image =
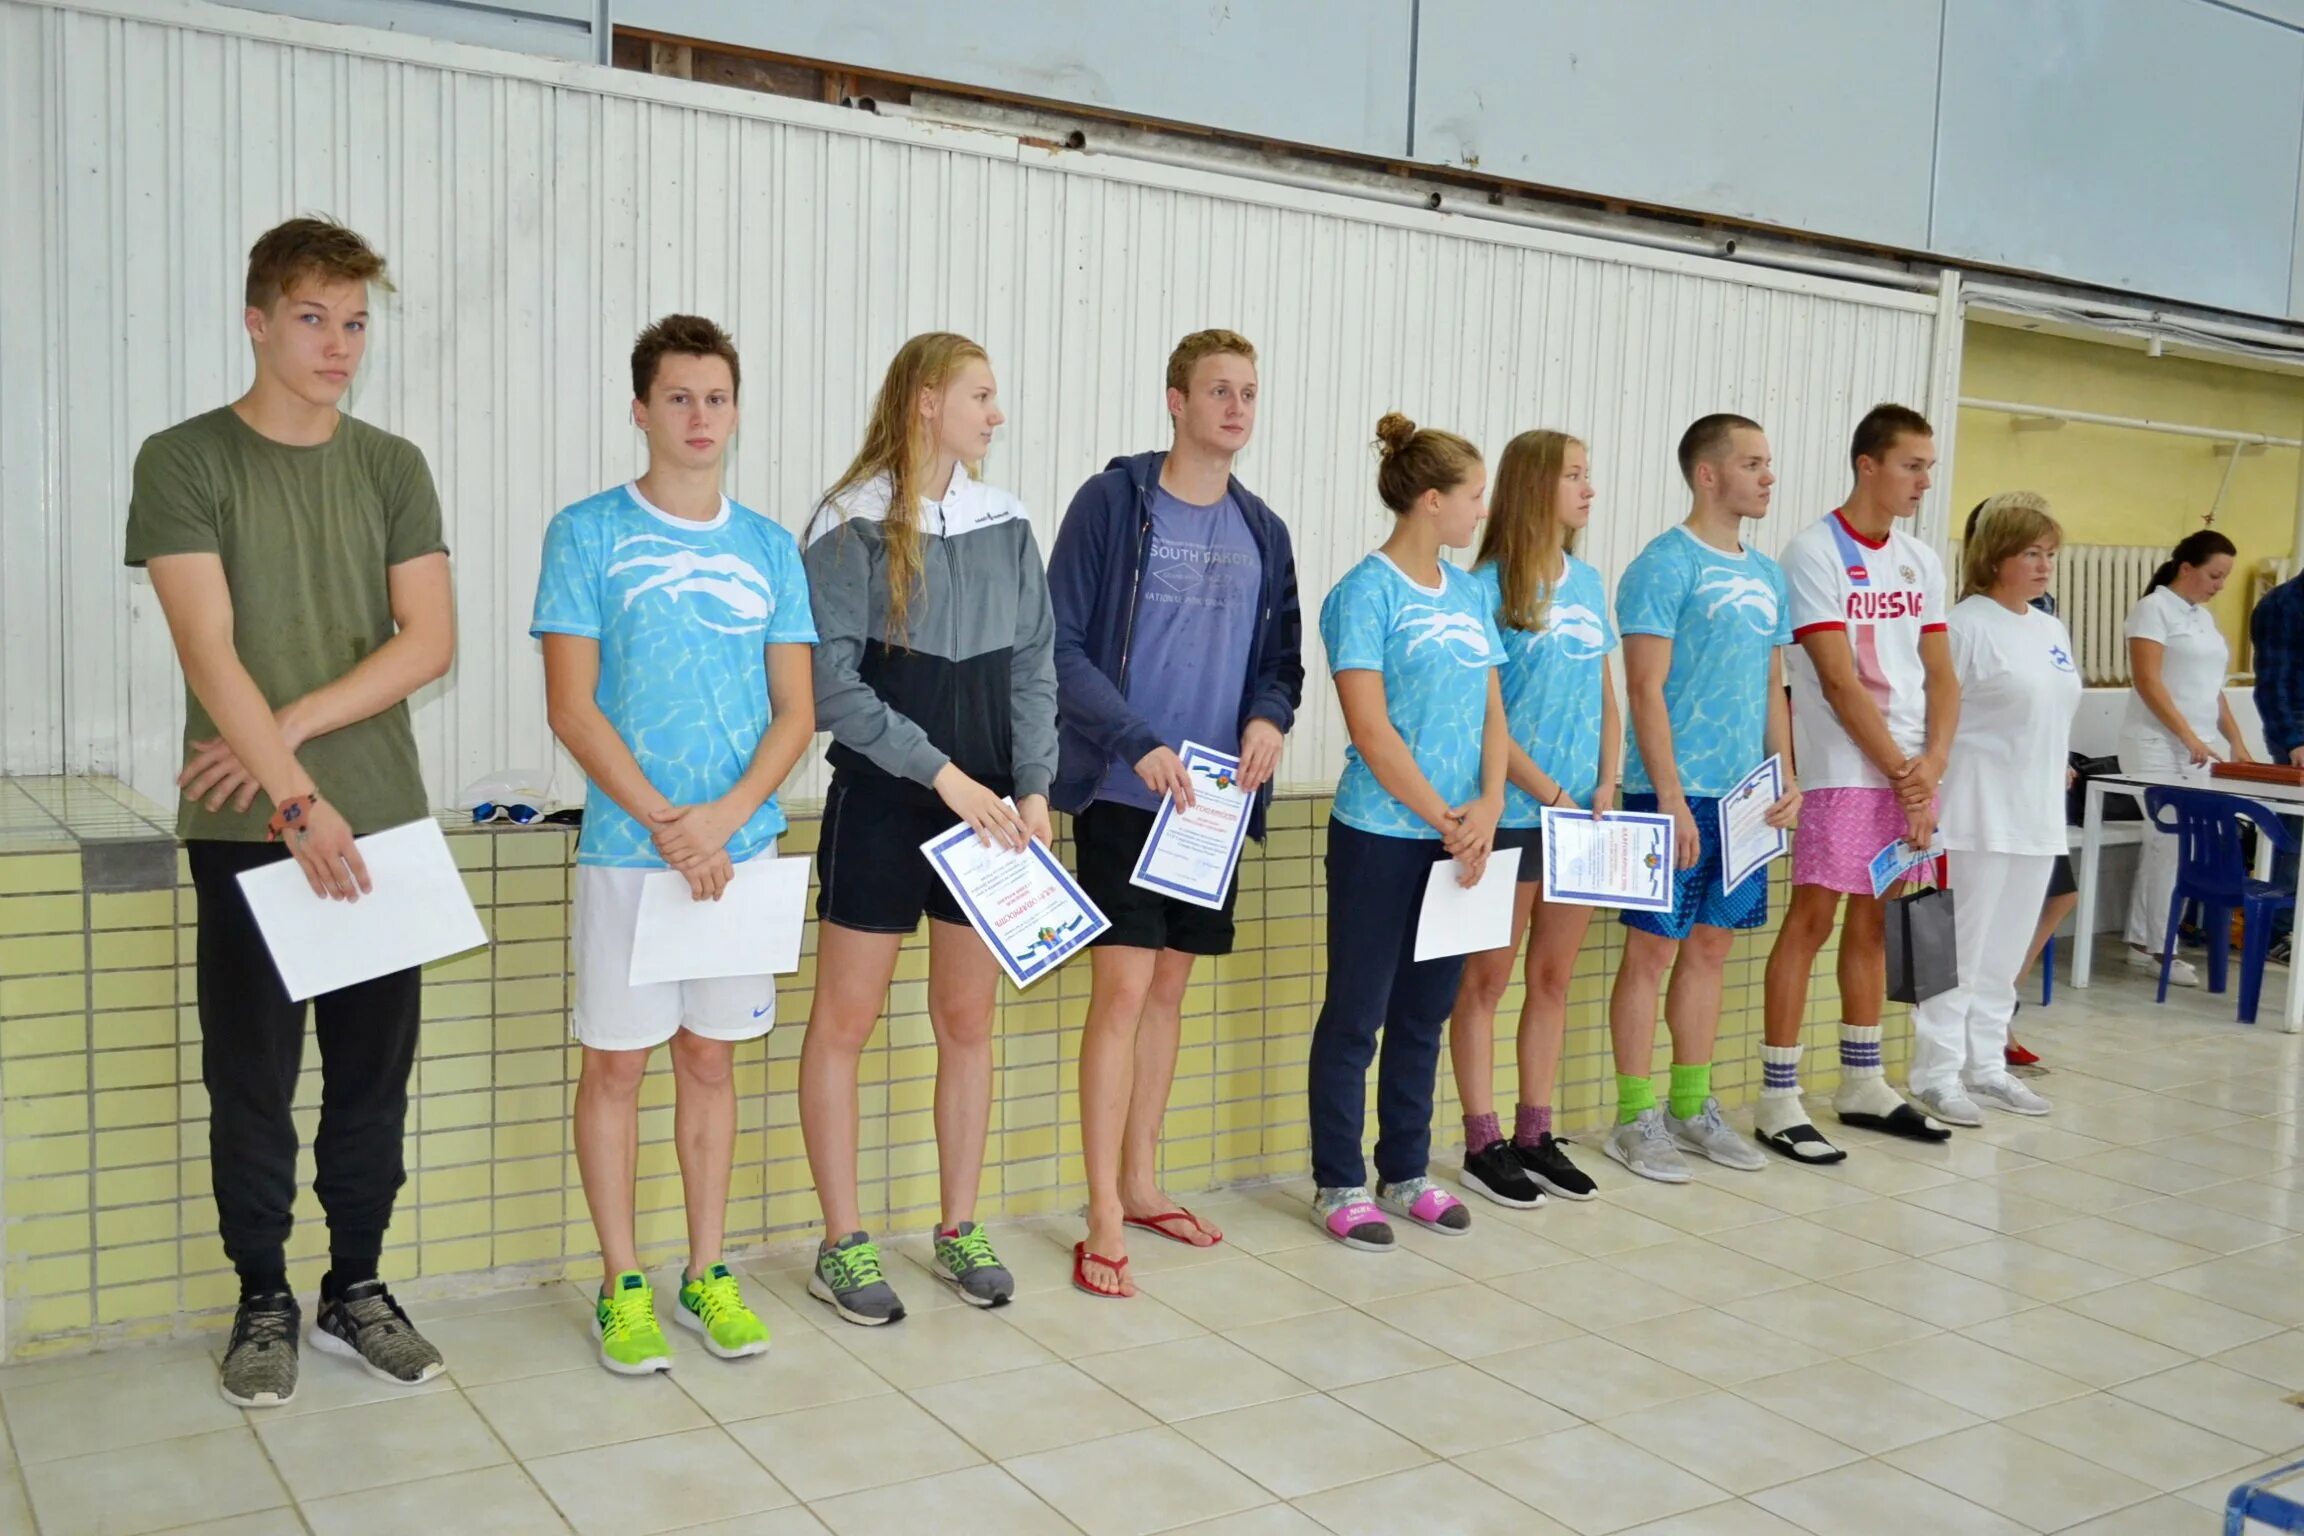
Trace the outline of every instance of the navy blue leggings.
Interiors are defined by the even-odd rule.
[[[1431,865],[1448,858],[1440,841],[1372,835],[1331,820],[1326,850],[1328,968],[1326,993],[1310,1046],[1308,1079],[1313,1172],[1321,1188],[1355,1187],[1367,1183],[1363,1146],[1366,1075],[1382,1035],[1377,1102],[1379,1129],[1374,1161],[1380,1178],[1391,1183],[1424,1175],[1427,1169],[1438,1057],[1463,967],[1462,955],[1418,963],[1413,960],[1417,920]]]

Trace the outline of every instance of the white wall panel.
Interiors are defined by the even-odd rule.
[[[419,699],[418,738],[436,799],[489,769],[541,760],[548,744],[536,647],[524,634],[544,524],[554,509],[636,470],[640,444],[626,417],[629,339],[655,314],[689,308],[727,322],[746,354],[745,422],[732,455],[731,493],[794,528],[852,450],[880,367],[907,334],[950,326],[988,345],[1011,418],[987,468],[1030,504],[1045,545],[1077,483],[1112,456],[1165,441],[1161,370],[1176,335],[1206,324],[1237,326],[1264,350],[1262,425],[1240,471],[1295,527],[1308,620],[1334,578],[1385,532],[1368,444],[1377,415],[1395,407],[1498,448],[1513,430],[1560,425],[1592,442],[1602,498],[1587,552],[1610,574],[1685,509],[1671,451],[1686,421],[1709,409],[1743,410],[1770,427],[1783,484],[1760,542],[1772,549],[1843,493],[1849,426],[1876,399],[1930,400],[1935,301],[1182,170],[1034,151],[993,135],[937,130],[731,91],[398,39],[266,19],[261,37],[232,12],[147,0],[83,7],[0,0],[0,164],[14,231],[0,246],[1,712],[8,772],[123,771],[163,794],[175,764],[181,687],[151,592],[118,566],[129,466],[143,436],[238,392],[248,369],[235,298],[248,242],[282,216],[323,208],[362,228],[391,259],[401,292],[382,305],[352,409],[420,445],[441,485],[456,573],[462,646],[454,674]],[[1344,742],[1314,640],[1307,708],[1283,777],[1331,780]]]
[[[1946,0],[1932,248],[1949,255],[2269,315],[2290,314],[2304,120],[2304,34],[2270,20],[2194,0]]]
[[[1910,249],[1927,249],[1941,0],[1740,0],[1734,5],[1695,5],[1686,0],[1614,0],[1607,4],[1513,0],[1450,0],[1419,11],[1415,157],[1526,182],[1769,223]]]

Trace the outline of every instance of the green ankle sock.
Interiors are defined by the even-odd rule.
[[[1700,1113],[1705,1100],[1711,1096],[1711,1064],[1686,1065],[1675,1063],[1670,1067],[1669,1112],[1676,1119],[1689,1119]]]
[[[1617,1078],[1618,1099],[1617,1124],[1625,1124],[1637,1119],[1640,1114],[1654,1107],[1656,1102],[1654,1084],[1649,1077],[1618,1073]]]

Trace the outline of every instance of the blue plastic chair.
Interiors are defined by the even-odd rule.
[[[2294,907],[2294,891],[2250,877],[2244,833],[2251,824],[2281,850],[2291,846],[2290,836],[2277,817],[2263,805],[2232,794],[2196,788],[2151,786],[2144,790],[2147,817],[2160,832],[2180,838],[2178,872],[2164,937],[2158,1001],[2165,1003],[2182,911],[2189,900],[2201,904],[2211,993],[2226,989],[2231,915],[2235,907],[2242,912],[2245,935],[2238,1017],[2241,1023],[2255,1023],[2273,913]]]

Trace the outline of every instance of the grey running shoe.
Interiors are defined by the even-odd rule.
[[[1982,1111],[1957,1083],[1939,1088],[1914,1089],[1910,1096],[1928,1115],[1949,1125],[1972,1128],[1983,1125]]]
[[[1725,1123],[1716,1097],[1707,1097],[1697,1115],[1684,1119],[1665,1114],[1672,1138],[1681,1149],[1704,1156],[1723,1166],[1742,1171],[1758,1171],[1766,1167],[1766,1159],[1757,1145]]]
[[[1605,1153],[1641,1177],[1672,1184],[1689,1182],[1691,1175],[1666,1125],[1663,1109],[1651,1107],[1640,1112],[1634,1120],[1618,1125],[1610,1132],[1603,1145]]]
[[[2052,1105],[2048,1100],[2014,1078],[2004,1074],[1993,1078],[1966,1084],[1966,1093],[1972,1101],[1983,1106],[2029,1116],[2045,1116],[2051,1112]]]
[[[1001,1264],[982,1228],[975,1222],[961,1222],[950,1236],[938,1230],[933,1236],[933,1272],[953,1285],[963,1300],[974,1306],[990,1308],[1006,1304],[1014,1296],[1015,1284],[1012,1274]]]
[[[226,1401],[244,1408],[279,1407],[293,1400],[299,1377],[298,1337],[300,1312],[292,1293],[282,1291],[243,1300],[237,1310],[230,1339],[220,1370],[219,1393]]]
[[[809,1294],[831,1305],[843,1320],[862,1326],[879,1326],[903,1320],[906,1311],[894,1290],[886,1281],[878,1249],[863,1231],[854,1232],[834,1246],[821,1246],[808,1285]]]
[[[347,1287],[342,1295],[331,1299],[324,1296],[310,1339],[318,1349],[359,1360],[371,1376],[396,1385],[415,1386],[441,1373],[444,1367],[440,1352],[417,1332],[381,1280],[369,1280]]]

